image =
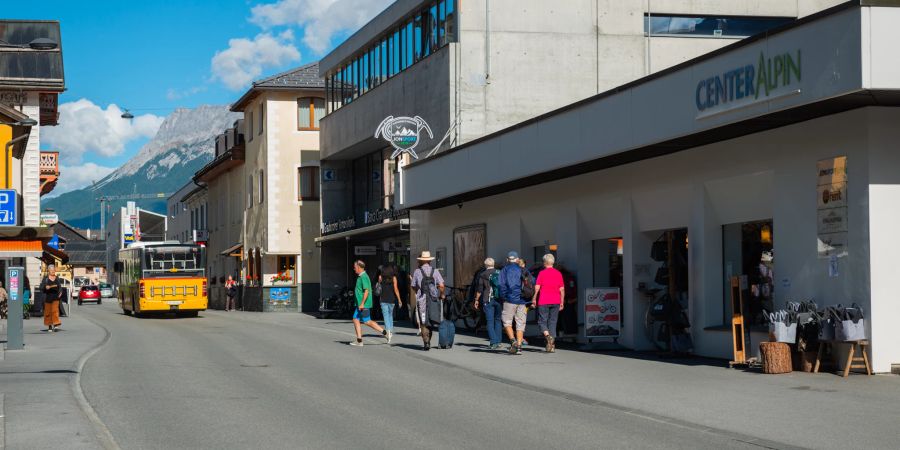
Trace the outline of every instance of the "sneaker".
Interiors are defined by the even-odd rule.
[[[349,345],[353,346],[360,347],[364,346],[363,342],[359,341],[351,341]]]
[[[421,330],[419,329],[418,331],[417,329],[416,336],[421,336]]]
[[[548,335],[547,337],[546,335],[546,352],[551,353],[555,351],[555,340],[553,337]]]
[[[46,332],[44,333],[51,332],[52,332],[52,328],[47,328],[49,329],[42,329],[41,332]]]
[[[500,344],[496,343],[492,344],[491,343],[489,347],[491,350],[495,350],[500,349]]]
[[[424,344],[423,347],[423,351],[429,351],[430,349],[430,344]]]
[[[385,336],[387,340],[388,345],[389,344],[392,342],[392,338],[393,334],[391,331],[387,331],[387,332]]]
[[[519,343],[516,347],[516,355],[522,355],[522,345],[520,344]]]
[[[516,346],[515,342],[514,342],[510,344],[508,351],[511,354],[516,354],[517,350],[517,346]]]
[[[521,344],[519,345],[524,346],[525,346],[529,345],[528,341],[524,338],[523,337]]]

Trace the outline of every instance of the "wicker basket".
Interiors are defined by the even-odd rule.
[[[763,361],[763,371],[767,374],[780,374],[792,372],[792,367],[791,350],[789,345],[785,343],[771,342],[765,342],[760,344],[760,353]]]

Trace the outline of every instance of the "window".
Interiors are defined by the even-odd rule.
[[[298,168],[298,200],[303,201],[316,201],[320,199],[319,190],[319,167],[315,166],[307,166]]]
[[[297,100],[298,110],[298,130],[318,130],[321,118],[325,115],[325,100],[321,98],[311,97],[302,97]]]
[[[774,279],[773,222],[769,220],[723,225],[723,275],[724,279],[723,290],[723,324],[730,324],[732,315],[731,292],[731,277],[742,276],[747,278],[747,288],[749,292],[744,292],[744,321],[750,326],[761,326],[767,323],[762,310],[772,311],[774,307],[773,303],[775,286]]]
[[[296,257],[291,255],[292,256],[277,256],[277,269],[279,273],[292,273],[296,268]]]
[[[772,17],[696,16],[658,15],[649,14],[644,16],[644,29],[645,35],[697,36],[745,37],[757,34],[782,25],[791,22],[794,18]]]
[[[253,204],[253,192],[254,188],[253,183],[253,178],[252,174],[248,177],[247,192],[247,209],[252,208]]]
[[[260,104],[259,115],[259,121],[258,134],[262,134],[264,130],[265,114],[265,104],[264,102]]]
[[[258,203],[260,204],[264,203],[265,199],[265,182],[264,171],[260,169],[258,180]]]
[[[254,135],[252,131],[254,122],[253,111],[249,111],[248,113],[247,122],[247,129],[249,132],[247,133],[249,137],[248,141],[252,141]]]

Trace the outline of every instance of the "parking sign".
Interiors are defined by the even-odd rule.
[[[12,189],[7,189],[3,190],[0,190],[0,226],[14,226],[18,225],[17,221],[18,201],[18,195],[16,191]]]

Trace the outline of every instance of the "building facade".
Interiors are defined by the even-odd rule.
[[[119,251],[125,248],[130,244],[142,241],[166,241],[168,220],[167,216],[140,208],[135,202],[131,201],[110,216],[105,229],[106,268],[111,268],[118,259]],[[118,286],[119,280],[115,271],[109,271],[107,277],[112,285]]]
[[[68,261],[64,264],[60,264],[57,268],[57,272],[62,277],[72,281],[78,278],[84,278],[95,284],[107,281],[106,254],[106,244],[103,240],[92,239],[81,231],[62,221],[60,221],[50,227],[59,240],[59,249],[68,255]]]
[[[900,269],[889,257],[900,245],[892,230],[900,212],[893,195],[900,191],[900,161],[895,150],[900,74],[889,41],[900,11],[889,2],[848,2],[754,37],[409,165],[404,171],[406,186],[402,207],[412,208],[413,247],[446,249],[450,280],[485,256],[500,257],[512,249],[536,262],[543,253],[553,253],[577,279],[576,313],[564,330],[581,341],[612,341],[631,349],[652,349],[656,336],[645,323],[649,308],[666,292],[685,310],[696,354],[732,359],[733,335],[734,299],[743,294],[749,348],[766,339],[764,311],[784,308],[786,302],[813,299],[819,306],[858,303],[867,312],[866,329],[874,371],[887,372],[900,362],[900,337],[889,321],[900,313],[890,291]],[[593,288],[619,289],[615,314],[599,314]],[[474,250],[458,243],[479,242]]]
[[[206,186],[199,186],[192,180],[183,186],[167,200],[167,213],[169,217],[169,224],[167,232],[167,239],[176,240],[182,243],[207,243],[209,239],[208,232],[208,198]]]
[[[465,2],[460,1],[397,1],[321,60],[327,86],[327,116],[322,120],[323,288],[350,283],[349,261],[359,257],[373,267],[392,261],[408,272],[412,238],[408,229],[409,216],[399,195],[416,186],[402,186],[402,166],[416,159],[407,154],[396,159],[393,149],[377,130],[387,117],[419,118],[428,127],[417,126],[416,157],[425,158],[652,73],[803,16],[835,1],[737,3],[728,1],[694,2],[629,2],[586,0],[559,2],[509,0]],[[438,268],[445,269],[447,253],[437,252]]]

